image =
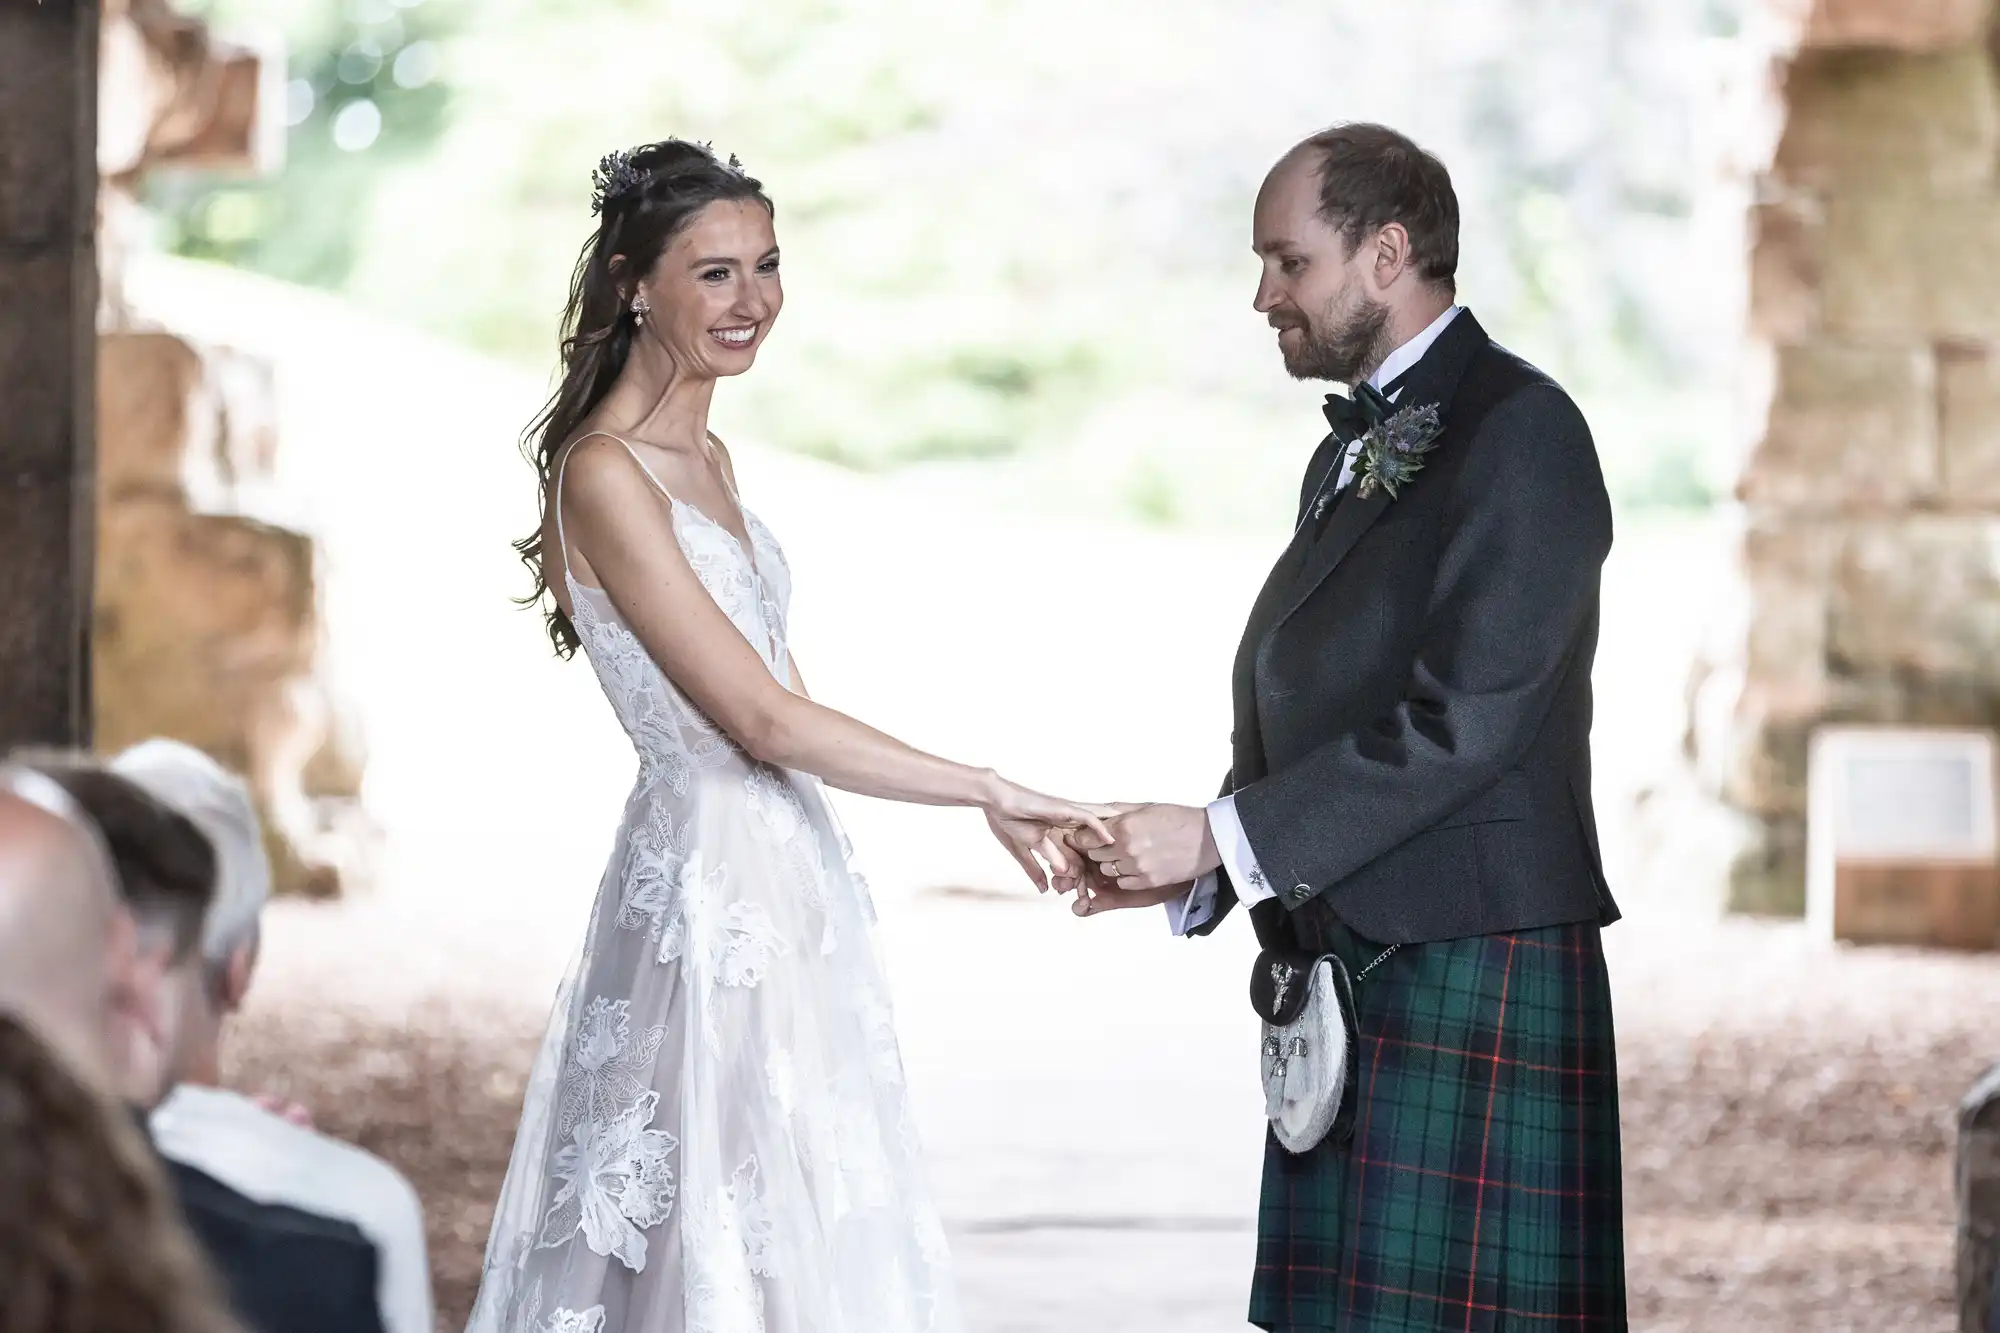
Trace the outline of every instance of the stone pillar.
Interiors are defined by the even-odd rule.
[[[91,0],[0,5],[0,405],[0,619],[0,749],[24,742],[64,745],[87,744],[91,731],[88,629],[93,571],[93,432],[94,322],[97,298],[94,228],[96,189],[96,83],[99,6]]]
[[[1959,1217],[1956,1254],[1959,1333],[1990,1333],[1995,1310],[1995,1279],[2000,1276],[2000,1066],[1995,1067],[1969,1092],[1960,1109],[1955,1183]]]
[[[1767,140],[1754,163],[1748,223],[1749,444],[1740,473],[1742,618],[1732,637],[1698,670],[1689,743],[1707,790],[1744,817],[1730,875],[1732,908],[1795,913],[1803,908],[1806,751],[1811,729],[1827,721],[2000,725],[2000,96],[1992,40],[1994,0],[1761,0],[1760,28],[1771,52]]]

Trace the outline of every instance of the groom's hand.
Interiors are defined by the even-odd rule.
[[[1123,890],[1107,884],[1092,875],[1087,891],[1078,893],[1072,903],[1072,910],[1075,915],[1083,917],[1116,910],[1155,906],[1185,898],[1193,887],[1191,882],[1171,885],[1145,890]]]
[[[1108,844],[1093,836],[1071,840],[1093,863],[1095,874],[1109,887],[1128,893],[1155,893],[1177,886],[1184,887],[1222,864],[1204,808],[1165,804],[1148,804],[1125,810],[1108,822],[1114,839]]]
[[[1192,882],[1141,890],[1120,889],[1104,873],[1102,866],[1088,855],[1090,850],[1112,845],[1088,829],[1079,828],[1063,834],[1075,867],[1074,874],[1057,878],[1054,885],[1063,892],[1077,890],[1071,906],[1074,914],[1083,917],[1116,910],[1154,906],[1185,897],[1192,888]],[[1120,804],[1109,808],[1122,815],[1139,810],[1141,806]]]

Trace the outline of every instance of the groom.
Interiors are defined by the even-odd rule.
[[[1256,599],[1234,665],[1233,765],[1215,804],[1124,808],[1109,844],[1089,847],[1098,893],[1077,899],[1079,913],[1163,902],[1178,934],[1206,934],[1242,902],[1262,944],[1337,952],[1355,975],[1360,1041],[1353,1132],[1294,1157],[1268,1134],[1251,1321],[1271,1330],[1626,1329],[1617,1090],[1609,990],[1598,931],[1619,916],[1600,867],[1590,793],[1591,672],[1611,515],[1592,438],[1574,402],[1546,375],[1497,346],[1455,298],[1459,207],[1444,165],[1396,131],[1359,123],[1332,128],[1299,144],[1272,169],[1255,204],[1254,245],[1263,267],[1257,295],[1291,375],[1355,386],[1325,406],[1333,428],[1305,469],[1294,537]]]

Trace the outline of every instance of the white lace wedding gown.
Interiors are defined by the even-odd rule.
[[[818,779],[754,762],[667,680],[600,590],[568,579],[577,633],[641,764],[579,955],[561,989],[532,1075],[468,1333],[960,1333],[945,1237],[928,1196],[886,989],[871,945],[872,903]],[[745,510],[751,551],[711,518],[668,495],[676,537],[701,581],[782,684],[791,678],[785,637],[790,574],[770,531]]]

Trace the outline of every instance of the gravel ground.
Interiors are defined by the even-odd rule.
[[[1632,1310],[1636,1327],[1654,1331],[1950,1330],[1953,1114],[1957,1100],[1996,1055],[2000,959],[1817,947],[1794,925],[1656,920],[1616,927],[1609,936],[1620,1014]],[[272,972],[233,1042],[231,1081],[305,1101],[327,1130],[378,1151],[412,1176],[429,1210],[441,1329],[459,1329],[471,1299],[492,1199],[500,1186],[525,1071],[541,1024],[522,969],[485,960],[454,985],[398,965],[357,909],[295,909],[274,922]],[[1239,1163],[1151,1160],[1152,1146],[1104,1149],[1107,1177],[1081,1214],[1061,1211],[1074,1133],[1061,1129],[1044,1141],[1055,1185],[1018,1187],[1004,1199],[1035,1214],[1011,1217],[967,1167],[989,1125],[937,1084],[962,1080],[934,1026],[960,1032],[995,1000],[974,981],[910,1022],[910,982],[934,984],[921,965],[899,978],[913,1073],[976,1330],[1162,1329],[1140,1304],[1186,1312],[1173,1329],[1236,1327],[1249,1243],[1248,1188]],[[1082,939],[1004,901],[930,897],[896,907],[884,931],[899,948],[975,930],[995,939]],[[987,1041],[980,1071],[1017,1086],[1020,1119],[1037,1119],[1035,1080],[1046,1077],[1052,1106],[1078,1095],[1070,1056],[1090,1049],[1087,1023],[1073,1051],[1061,1029],[1010,1053]],[[1226,1024],[1188,1034],[1178,1050],[1143,1036],[1103,1077],[1124,1086],[1222,1054],[1236,1030]],[[1200,992],[1210,972],[1188,981],[1154,935],[1133,931],[1080,944]],[[1191,1198],[1218,1200],[1204,1217],[1183,1203],[1133,1204],[1125,1217],[1104,1215],[1162,1169],[1195,1176]],[[1218,994],[1240,969],[1233,956],[1211,969]],[[1059,945],[1048,966],[1068,965]]]

